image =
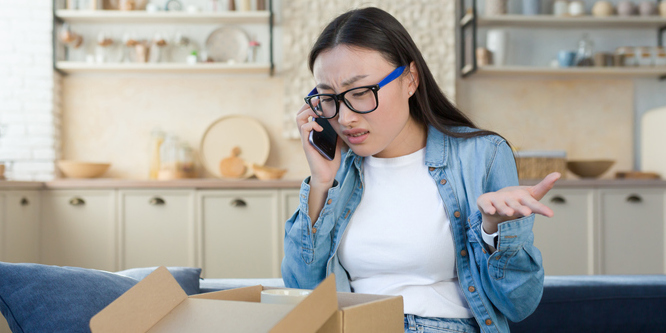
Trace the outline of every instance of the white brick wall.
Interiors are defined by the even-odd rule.
[[[5,130],[0,140],[0,161],[7,164],[6,177],[15,180],[49,180],[55,177],[55,160],[60,156],[60,76],[52,70],[52,47],[51,43],[52,23],[52,0],[0,0],[0,42],[0,123]]]

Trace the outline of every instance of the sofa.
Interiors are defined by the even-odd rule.
[[[598,275],[594,276],[546,276],[543,297],[535,312],[524,321],[509,324],[513,332],[666,332],[666,275],[641,275],[623,276]],[[0,262],[0,310],[14,333],[33,332],[49,332],[90,333],[88,326],[90,318],[153,271],[156,267],[133,269],[115,273],[74,267],[49,266],[36,264],[17,264]],[[169,267],[170,271],[186,293],[190,295],[261,284],[272,287],[284,287],[282,279],[200,279],[201,268]]]

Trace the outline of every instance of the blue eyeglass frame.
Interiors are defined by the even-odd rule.
[[[378,90],[402,75],[406,68],[404,65],[397,68],[388,75],[377,84],[373,85],[356,87],[345,91],[339,94],[318,94],[318,91],[316,87],[312,90],[304,100],[319,117],[323,119],[330,119],[334,118],[338,115],[340,107],[340,101],[343,101],[348,108],[354,112],[361,114],[366,114],[375,111],[378,107]],[[375,106],[372,110],[366,111],[359,111],[353,108],[351,104],[344,97],[345,93],[355,90],[363,88],[370,89],[373,93],[376,101]],[[322,96],[326,96],[334,99],[336,103],[336,111],[334,115],[330,117],[326,117],[320,114],[321,109],[317,106],[313,106],[311,103],[312,98],[319,97]]]

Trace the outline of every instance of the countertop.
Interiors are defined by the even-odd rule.
[[[303,179],[295,179],[264,181],[256,179],[234,180],[212,179],[195,179],[164,181],[134,180],[102,178],[100,179],[59,179],[45,182],[31,181],[0,181],[0,190],[26,190],[49,189],[99,189],[112,188],[135,189],[151,189],[155,188],[174,189],[274,189],[278,188],[291,189],[299,189]],[[618,179],[583,180],[569,179],[556,181],[555,188],[602,188],[645,187],[666,188],[666,180]],[[534,185],[539,181],[523,180],[520,185]]]

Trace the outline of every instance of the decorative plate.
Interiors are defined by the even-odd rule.
[[[239,28],[231,26],[226,26],[214,30],[208,37],[206,41],[206,49],[208,56],[216,62],[221,62],[234,61],[238,63],[244,63],[247,59],[250,39],[245,31]]]

